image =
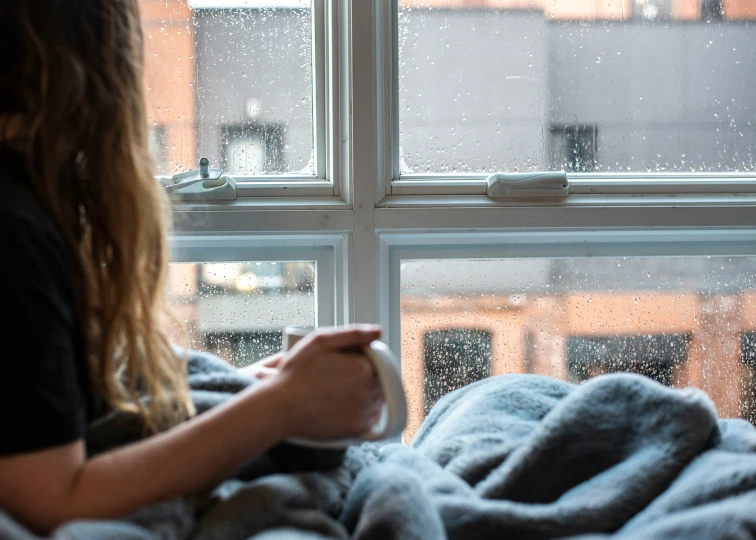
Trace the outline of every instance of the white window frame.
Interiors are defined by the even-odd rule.
[[[341,286],[349,269],[348,252],[347,245],[349,240],[347,235],[319,235],[315,237],[311,235],[266,235],[226,234],[183,234],[172,236],[170,244],[172,262],[177,263],[275,262],[313,262],[315,267],[315,326],[336,326],[346,324],[349,319],[349,307],[345,291]]]
[[[349,192],[340,169],[344,166],[346,144],[339,143],[348,137],[348,104],[342,97],[347,81],[343,80],[341,60],[342,35],[338,3],[330,0],[311,0],[312,27],[313,123],[314,161],[315,174],[311,176],[294,174],[243,176],[234,175],[240,205],[248,204],[250,198],[255,202],[261,198],[305,198],[309,201],[297,201],[296,206],[307,206],[310,202],[318,204],[346,204],[343,196]],[[307,0],[266,0],[251,2],[244,0],[189,0],[189,6],[195,9],[234,8],[253,9],[267,7],[279,9],[301,8],[307,4]],[[183,205],[190,209],[193,205]]]
[[[379,283],[379,323],[387,330],[390,346],[399,353],[401,349],[401,265],[403,261],[440,260],[489,260],[543,258],[652,257],[756,256],[756,230],[751,228],[737,229],[716,228],[700,229],[659,229],[644,231],[633,229],[604,230],[564,229],[545,229],[524,231],[520,228],[494,232],[480,233],[458,233],[382,234],[380,242],[380,254],[381,266],[387,269]]]
[[[376,63],[388,76],[375,79],[383,83],[377,91],[380,97],[377,101],[380,118],[385,119],[379,127],[383,143],[390,151],[383,162],[384,195],[390,203],[392,198],[419,196],[414,202],[418,204],[425,204],[421,196],[434,195],[453,195],[478,196],[478,200],[471,200],[460,204],[479,204],[486,195],[488,174],[424,174],[402,175],[400,166],[399,83],[397,68],[399,64],[398,39],[398,0],[382,1],[375,14],[378,42]],[[571,185],[570,192],[576,196],[593,195],[629,195],[676,194],[680,195],[756,193],[756,173],[568,173],[567,177]],[[601,204],[600,198],[596,203]]]
[[[243,179],[237,201],[230,203],[185,204],[175,207],[176,241],[186,248],[181,260],[203,261],[216,252],[240,260],[312,260],[312,249],[322,249],[326,259],[318,260],[318,275],[318,323],[342,324],[348,322],[382,323],[391,346],[400,353],[400,329],[398,265],[402,258],[486,258],[515,257],[529,241],[544,258],[563,252],[601,255],[610,251],[581,251],[580,245],[605,247],[615,233],[616,248],[628,249],[621,254],[664,254],[717,255],[727,246],[729,255],[756,255],[756,178],[748,175],[570,175],[573,191],[565,201],[499,202],[486,198],[482,175],[411,178],[398,176],[395,66],[397,49],[391,43],[396,29],[395,0],[314,0],[322,9],[322,25],[315,23],[324,35],[323,50],[324,111],[325,135],[327,189],[312,182],[274,184]],[[323,300],[320,293],[332,295],[332,300]],[[330,289],[319,280],[334,284]]]

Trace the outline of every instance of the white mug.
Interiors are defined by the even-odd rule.
[[[388,346],[384,342],[376,341],[364,349],[365,356],[372,362],[382,387],[384,398],[384,405],[380,418],[374,427],[357,438],[328,441],[321,441],[298,438],[289,438],[288,442],[298,445],[319,448],[342,449],[354,444],[359,444],[363,442],[376,441],[400,436],[406,426],[407,418],[407,404],[401,377],[401,372],[399,362]],[[283,352],[292,349],[297,342],[315,329],[311,328],[291,326],[284,329],[283,340]]]

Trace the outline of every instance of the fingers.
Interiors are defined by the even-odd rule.
[[[310,339],[313,344],[322,349],[329,349],[336,350],[362,348],[367,346],[374,341],[380,338],[381,334],[381,327],[366,325],[361,325],[338,329],[327,330],[314,333]]]
[[[279,353],[264,359],[259,362],[259,363],[266,368],[277,368],[281,362],[283,358],[283,353]]]
[[[381,328],[373,326],[353,326],[346,328],[322,330],[312,333],[300,341],[277,362],[272,358],[265,362],[278,367],[261,369],[261,376],[265,377],[269,370],[277,371],[282,380],[287,383],[295,402],[308,404],[299,410],[292,431],[296,436],[307,436],[324,439],[358,435],[370,429],[380,420],[384,400],[380,382],[373,363],[366,355],[365,348],[381,336]]]
[[[280,354],[258,361],[250,365],[239,368],[239,373],[247,377],[254,379],[264,379],[277,374],[282,366],[281,360],[284,357]]]
[[[366,357],[363,353],[358,351],[359,352],[349,352],[345,353],[341,352],[336,353],[333,355],[346,363],[351,367],[354,366],[357,370],[355,373],[361,376],[372,377],[377,377],[377,373],[374,365],[372,361]]]
[[[261,380],[277,375],[281,371],[277,370],[279,369],[273,368],[262,367],[254,372],[254,378]]]

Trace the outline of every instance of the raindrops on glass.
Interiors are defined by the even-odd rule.
[[[183,329],[167,320],[166,329],[171,340],[192,348],[216,354],[234,366],[241,367],[280,352],[283,328],[289,325],[315,326],[316,314],[315,262],[280,262],[258,261],[253,262],[205,263],[173,263],[170,268],[167,291],[169,305],[182,323]]]

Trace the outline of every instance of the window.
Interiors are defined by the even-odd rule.
[[[491,367],[491,332],[460,328],[428,331],[423,337],[424,365],[424,410],[426,415],[441,396],[453,390],[490,376]]]
[[[743,17],[745,10],[751,18],[753,7],[742,1],[679,2],[671,0],[632,0],[632,7],[611,0],[534,2],[504,1],[401,0],[398,5],[398,67],[399,169],[400,175],[478,173],[501,171],[538,171],[561,165],[566,171],[614,173],[681,172],[735,173],[753,170],[756,163],[756,109],[750,96],[750,83],[756,70],[756,34]],[[550,126],[584,125],[593,122],[601,127],[601,151],[589,168],[578,168],[548,159]]]
[[[411,437],[429,406],[447,391],[481,377],[522,372],[553,375],[570,381],[615,370],[641,371],[671,385],[693,384],[708,390],[724,416],[747,416],[754,406],[747,390],[753,369],[740,340],[756,331],[754,285],[756,245],[756,110],[751,89],[756,73],[756,10],[750,0],[685,2],[671,1],[390,0],[379,2],[336,0],[141,0],[147,48],[146,91],[155,146],[162,148],[163,174],[194,168],[201,155],[236,177],[237,200],[184,202],[173,207],[175,268],[193,269],[195,293],[172,299],[185,314],[193,346],[206,346],[238,365],[277,350],[281,326],[305,320],[320,326],[356,321],[382,323],[387,343],[400,355],[412,412],[407,437]],[[565,171],[570,193],[560,197],[488,198],[486,177],[493,172]],[[313,289],[279,288],[281,279],[300,265],[310,268]],[[235,285],[213,285],[213,273],[227,268]]]
[[[633,17],[648,21],[663,20],[668,20],[673,18],[673,4],[672,0],[633,0]],[[702,12],[703,14],[703,5]]]
[[[213,352],[239,368],[280,351],[282,331],[287,324],[314,326],[316,321],[315,266],[312,262],[232,262],[199,264],[174,263],[170,269],[168,294],[171,306],[185,325],[187,346]]]
[[[752,302],[756,301],[756,257],[664,257],[520,258],[485,260],[403,260],[400,264],[402,361],[412,411],[427,410],[444,394],[489,375],[508,373],[532,373],[551,376],[577,383],[605,373],[626,372],[642,374],[670,387],[700,386],[709,392],[722,415],[750,418],[753,400],[751,339],[752,317]],[[410,434],[422,418],[411,414]]]
[[[173,0],[169,1],[140,0],[146,45],[146,66],[148,110],[151,121],[165,128],[167,156],[171,173],[195,167],[200,157],[207,157],[216,166],[227,161],[234,167],[230,172],[239,177],[266,175],[295,175],[304,178],[317,176],[314,91],[316,80],[314,56],[313,11],[310,2]],[[274,158],[265,153],[256,160],[254,146],[248,156],[240,150],[234,150],[231,157],[224,155],[224,148],[230,143],[225,126],[236,126],[235,134],[247,134],[252,137],[262,131],[266,145],[272,138],[279,137]],[[275,126],[269,134],[261,125]],[[281,137],[286,132],[286,144]]]
[[[548,167],[552,170],[563,170],[569,172],[591,172],[595,171],[597,159],[597,128],[593,125],[585,125],[579,126],[572,125],[568,126],[551,126],[551,144],[552,158]]]
[[[640,374],[667,386],[671,386],[683,380],[687,360],[688,336],[684,334],[647,334],[641,335],[603,337],[568,337],[566,357],[568,377],[572,382],[581,382],[602,374],[623,372]]]
[[[167,151],[166,134],[163,126],[155,125],[149,129],[149,141],[150,151],[153,157],[155,164],[157,174],[166,174],[168,170]]]
[[[268,125],[248,125],[242,126],[226,127],[223,131],[222,139],[223,149],[223,157],[222,162],[224,170],[231,174],[237,173],[255,175],[268,174],[287,169],[284,159],[284,131],[282,126]]]
[[[756,332],[751,331],[742,334],[741,348],[744,370],[743,401],[743,415],[756,425]]]
[[[723,3],[722,0],[702,0],[701,9],[702,19],[709,21],[723,20],[724,15]]]

